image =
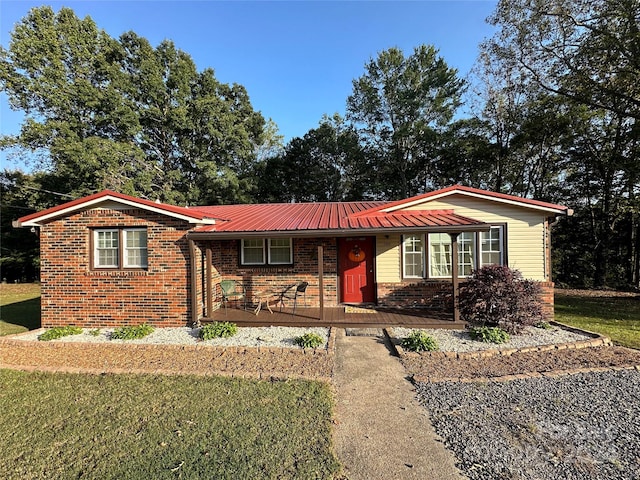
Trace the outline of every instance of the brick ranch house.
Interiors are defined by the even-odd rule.
[[[454,186],[394,202],[349,202],[233,205],[198,207],[180,207],[144,200],[107,190],[20,218],[14,226],[39,228],[41,247],[42,327],[72,324],[91,328],[146,323],[161,327],[182,326],[210,318],[221,305],[220,280],[232,278],[245,284],[249,300],[258,291],[300,281],[309,281],[306,297],[307,306],[354,304],[429,306],[447,296],[456,304],[457,286],[471,270],[486,264],[504,264],[521,271],[524,277],[540,282],[547,314],[553,315],[553,285],[551,281],[550,228],[557,217],[571,214],[567,207],[463,186]],[[458,262],[451,262],[451,252],[457,251]]]

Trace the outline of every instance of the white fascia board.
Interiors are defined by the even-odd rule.
[[[20,224],[21,227],[40,226],[49,220],[66,216],[76,211],[82,210],[109,201],[145,210],[186,221],[193,224],[216,224],[214,219],[192,217],[173,212],[163,209],[108,195],[103,197],[98,198],[74,205],[64,209],[54,211],[46,215],[41,216]]]
[[[387,213],[407,208],[412,206],[430,202],[437,199],[455,194],[464,195],[481,199],[488,200],[508,204],[522,208],[526,208],[548,212],[555,213],[567,213],[567,210],[565,210],[550,208],[519,201],[506,199],[477,193],[457,190],[452,190],[454,191],[445,192],[425,198],[419,199],[382,210]]]

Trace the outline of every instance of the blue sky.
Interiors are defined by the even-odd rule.
[[[199,70],[212,67],[220,81],[245,85],[254,108],[277,123],[286,141],[316,127],[323,114],[345,113],[346,100],[352,89],[352,80],[363,74],[365,62],[387,48],[398,47],[408,54],[418,45],[431,44],[440,50],[440,55],[464,77],[477,57],[479,43],[494,32],[485,20],[495,8],[496,2],[486,0],[464,1],[460,0],[395,2],[374,1],[258,1],[106,1],[86,1],[45,2],[57,11],[62,5],[72,8],[79,17],[89,16],[113,37],[130,30],[146,38],[155,46],[164,39],[172,39],[177,47],[191,55]],[[32,8],[44,4],[27,0],[1,0],[0,5],[0,44],[8,48],[12,27]],[[9,110],[6,97],[0,94],[0,134],[18,132],[22,115]],[[18,166],[0,152],[0,160],[4,167]]]

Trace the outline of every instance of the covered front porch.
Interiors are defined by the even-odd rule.
[[[425,311],[425,309],[404,309],[392,307],[369,307],[365,308],[344,306],[324,307],[321,320],[321,308],[297,307],[294,315],[291,308],[284,308],[281,313],[278,306],[272,305],[273,314],[266,309],[260,310],[256,316],[254,309],[249,305],[245,311],[241,303],[226,310],[222,308],[215,311],[210,318],[201,319],[202,323],[208,323],[216,321],[227,321],[235,323],[239,326],[332,326],[342,328],[382,328],[396,326],[410,328],[425,328],[464,329],[465,323],[460,321],[452,321],[452,312]]]
[[[362,302],[365,306],[347,307],[340,292],[344,279],[338,259],[340,252],[340,238],[325,237],[317,239],[297,238],[293,255],[296,260],[295,264],[278,267],[243,267],[237,263],[239,240],[225,238],[220,241],[214,238],[198,239],[202,262],[198,266],[195,241],[190,238],[192,267],[192,283],[200,293],[191,297],[193,315],[191,322],[230,321],[243,326],[323,326],[377,328],[388,326],[403,326],[411,328],[440,328],[457,329],[464,328],[458,309],[459,278],[457,261],[452,263],[450,281],[426,282],[420,281],[389,284],[375,283],[373,273],[377,265],[372,249],[362,260],[351,262],[358,266],[365,266],[365,272],[371,272],[371,279],[364,275],[373,292],[373,301]],[[281,312],[278,305],[273,304],[284,285],[306,281],[309,287],[305,293],[304,304],[299,303],[296,312],[286,308]],[[220,283],[224,279],[236,282],[243,287],[242,301],[233,308],[224,309]],[[265,308],[256,315],[252,308],[242,309],[244,301],[254,305],[265,298],[265,291],[272,303],[273,314]],[[457,251],[458,231],[446,231],[450,235],[452,251]],[[482,224],[474,229],[486,229]]]

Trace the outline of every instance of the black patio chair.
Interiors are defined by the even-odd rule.
[[[297,300],[298,296],[302,296],[306,307],[306,290],[309,284],[308,282],[298,282],[286,287],[280,294],[279,300],[280,304],[280,311],[281,313],[284,306],[284,299],[293,300],[293,315],[295,316],[296,309],[297,305]]]

